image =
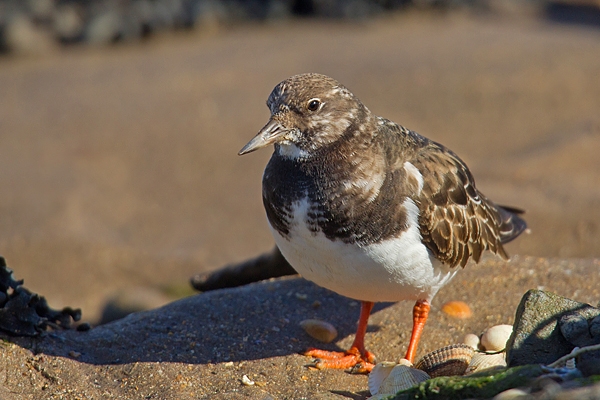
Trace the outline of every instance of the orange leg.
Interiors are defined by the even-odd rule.
[[[414,358],[416,354],[418,343],[422,334],[423,329],[427,320],[430,309],[430,303],[426,300],[418,300],[415,304],[413,308],[413,328],[408,348],[405,357],[408,360],[412,363],[414,363]]]
[[[373,302],[366,302],[364,300],[361,304],[361,310],[357,330],[354,341],[350,349],[345,352],[337,352],[314,349],[310,349],[303,354],[320,359],[315,365],[319,369],[331,368],[329,369],[341,369],[354,368],[353,371],[361,373],[368,372],[373,368],[375,361],[375,356],[370,352],[365,349],[364,342],[369,317],[374,304]]]

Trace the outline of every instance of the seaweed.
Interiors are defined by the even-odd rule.
[[[4,257],[0,257],[0,330],[14,336],[36,336],[50,328],[55,329],[70,329],[73,322],[79,321],[81,317],[81,310],[66,307],[59,311],[51,308],[44,297],[30,291],[23,286],[24,280],[15,280],[12,269],[8,268]]]

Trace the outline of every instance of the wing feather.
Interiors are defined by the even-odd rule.
[[[418,198],[420,231],[425,244],[435,257],[451,267],[460,266],[464,267],[471,258],[477,263],[480,259],[483,251],[488,250],[507,260],[508,256],[502,245],[517,236],[526,228],[526,224],[517,214],[520,210],[496,205],[477,190],[473,176],[460,158],[442,145],[427,141],[418,150],[415,157],[409,161],[421,172],[423,179],[423,187]]]

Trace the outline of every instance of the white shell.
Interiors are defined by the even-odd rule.
[[[472,358],[471,361],[464,374],[466,376],[478,372],[495,368],[503,368],[507,366],[505,358],[505,353],[488,354],[482,353],[475,353]]]
[[[490,328],[484,332],[481,338],[481,344],[483,348],[487,351],[500,351],[506,348],[506,344],[512,333],[513,329],[512,325],[497,325]]]
[[[241,381],[245,386],[252,386],[256,383],[250,379],[247,375],[243,375]]]
[[[382,383],[389,375],[392,370],[397,364],[393,362],[389,362],[381,362],[375,365],[369,375],[368,380],[368,387],[371,394],[373,395],[377,394]]]
[[[477,350],[480,342],[480,340],[478,336],[472,333],[468,333],[470,334],[466,334],[463,340],[463,343],[471,347],[475,350]]]
[[[493,399],[494,400],[506,400],[521,399],[525,397],[529,397],[530,393],[521,389],[516,388],[512,388],[502,392],[496,395]]]
[[[376,365],[371,372],[369,376],[369,389],[372,395],[391,395],[403,390],[410,388],[426,380],[430,379],[429,375],[423,371],[403,365],[388,362],[384,362]]]

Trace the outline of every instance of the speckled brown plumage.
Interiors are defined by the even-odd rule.
[[[412,360],[429,311],[429,302],[441,287],[450,281],[459,266],[464,267],[469,260],[479,261],[483,251],[487,250],[507,259],[503,244],[518,236],[526,227],[519,210],[496,205],[477,190],[474,179],[464,162],[449,149],[395,123],[375,115],[346,88],[331,78],[317,74],[301,74],[287,79],[276,86],[266,102],[272,114],[269,122],[239,153],[244,154],[274,143],[275,150],[263,174],[263,201],[269,223],[278,246],[293,267],[304,277],[339,293],[363,301],[363,306],[355,343],[345,355],[333,355],[319,351],[309,352],[310,356],[330,358],[327,367],[338,368],[359,363],[370,365],[374,357],[363,348],[366,323],[374,301],[417,300],[413,312],[414,327],[406,357]]]
[[[307,74],[293,77],[279,84],[272,92],[267,103],[273,114],[283,126],[296,128],[301,133],[293,143],[301,149],[311,153],[311,157],[300,159],[287,158],[275,152],[266,169],[263,179],[263,199],[269,221],[283,235],[288,234],[290,221],[289,214],[291,204],[306,195],[312,205],[307,221],[312,229],[322,231],[328,238],[363,244],[377,242],[398,234],[406,228],[405,211],[401,205],[405,197],[411,197],[419,207],[420,230],[424,243],[437,259],[451,266],[464,266],[471,257],[477,262],[485,249],[507,259],[507,255],[502,245],[520,234],[526,225],[516,214],[514,209],[506,209],[496,205],[477,190],[473,176],[459,157],[445,147],[388,120],[373,116],[367,108],[343,86],[330,78],[315,74]],[[317,97],[333,108],[333,112],[316,123],[312,114],[305,109],[305,102]],[[352,180],[377,180],[382,182],[376,197],[372,198],[372,191],[342,183]],[[421,172],[423,179],[422,191],[417,193],[414,180],[404,172],[404,162],[410,162]]]

